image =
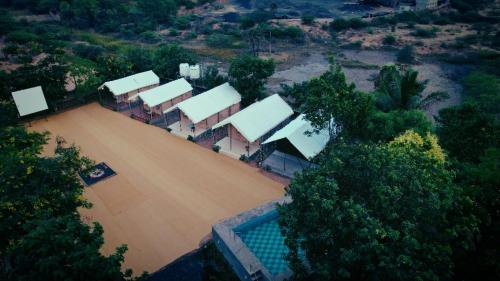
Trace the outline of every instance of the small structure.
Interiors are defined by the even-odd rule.
[[[163,111],[191,97],[193,88],[184,78],[181,78],[176,80],[143,92],[137,94],[129,98],[130,101],[135,100],[138,98],[143,101],[143,108],[149,115],[150,119],[161,116],[163,115]]]
[[[99,91],[105,88],[111,92],[115,100],[117,105],[128,103],[130,103],[129,98],[139,93],[153,88],[158,86],[160,82],[159,78],[152,70],[144,72],[119,79],[111,81],[106,82],[99,87]]]
[[[21,117],[49,109],[41,86],[35,87],[18,91],[12,93],[13,98],[15,103],[20,117]]]
[[[242,154],[249,157],[257,152],[260,148],[261,141],[276,128],[283,124],[294,113],[291,107],[277,94],[275,94],[251,105],[239,112],[217,124],[212,129],[225,128],[225,132],[222,137],[216,144],[220,147],[220,151],[229,155],[235,158],[240,158]]]
[[[416,0],[415,3],[415,9],[417,10],[434,9],[438,8],[438,0]]]
[[[309,161],[322,151],[330,140],[330,135],[328,129],[324,129],[316,133],[314,128],[303,113],[286,126],[276,132],[262,144],[274,145],[275,149],[271,155],[265,159],[263,165],[280,174],[292,178],[294,174],[312,166]]]
[[[193,138],[198,137],[207,131],[215,124],[237,112],[240,110],[241,95],[228,83],[226,83],[181,102],[162,112],[166,114],[175,110],[179,110],[179,121],[169,126],[172,133],[182,137],[188,137],[190,134]]]

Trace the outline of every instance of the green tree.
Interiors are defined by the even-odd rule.
[[[473,72],[464,78],[463,84],[465,97],[469,101],[477,102],[483,110],[489,113],[496,114],[500,113],[500,78],[494,75],[489,74],[480,72]]]
[[[127,247],[123,245],[117,248],[116,252],[106,257],[99,252],[104,243],[102,226],[95,222],[91,227],[81,222],[79,216],[69,215],[61,217],[53,217],[45,219],[39,219],[29,222],[24,226],[27,234],[17,241],[9,248],[8,253],[11,257],[11,269],[7,274],[7,280],[28,280],[32,281],[59,280],[67,280],[82,281],[91,280],[114,281],[130,279],[131,271],[121,272],[120,267],[124,257]]]
[[[56,152],[56,157],[39,157],[43,146],[47,141],[47,134],[33,133],[28,132],[22,127],[8,127],[0,130],[0,215],[1,219],[0,236],[0,252],[3,252],[8,245],[25,234],[24,225],[27,222],[40,216],[42,212],[56,217],[70,213],[76,213],[77,208],[89,206],[87,202],[81,199],[83,188],[76,173],[89,167],[91,162],[85,158],[80,158],[78,149],[74,147],[66,148],[59,148]]]
[[[368,145],[335,145],[324,158],[320,168],[306,171],[295,178],[286,190],[294,201],[279,208],[281,229],[290,250],[288,258],[297,277],[312,280],[445,280],[451,278],[453,272],[452,253],[453,246],[458,240],[465,246],[470,245],[468,240],[475,227],[473,218],[464,224],[451,220],[467,200],[461,196],[460,190],[453,184],[453,173],[447,169],[444,153],[437,143],[437,139],[431,135],[423,137],[413,132],[408,132],[388,144]]]
[[[437,132],[440,138],[440,142],[445,149],[449,152],[450,156],[457,158],[460,161],[472,162],[477,163],[487,148],[495,146],[500,148],[500,126],[496,120],[491,116],[483,112],[477,104],[466,103],[466,104],[456,107],[447,108],[440,111],[437,120],[438,121]]]
[[[422,135],[424,135],[432,131],[432,123],[422,111],[418,110],[414,110],[404,111],[396,110],[385,113],[385,112],[378,111],[373,114],[369,120],[365,136],[365,140],[378,141],[382,141],[384,142],[389,141],[408,130],[412,130]]]
[[[274,72],[275,68],[275,64],[272,59],[266,60],[260,59],[260,58],[245,54],[232,60],[229,70],[229,75],[231,83],[242,96],[242,105],[245,107],[265,97],[264,90],[264,86],[267,80]]]
[[[418,72],[411,69],[401,73],[395,65],[386,65],[381,69],[378,77],[375,83],[375,94],[377,98],[377,106],[382,110],[386,112],[396,109],[407,110],[418,108],[425,108],[434,103],[448,98],[449,94],[442,92],[434,92],[425,97],[422,94],[426,87],[427,81],[418,81]]]
[[[298,105],[299,110],[305,114],[317,131],[328,127],[332,139],[336,134],[340,133],[350,137],[359,137],[363,134],[374,107],[373,99],[367,94],[357,91],[353,83],[348,84],[345,75],[342,71],[340,66],[331,57],[329,70],[322,75],[307,82],[302,88],[304,91],[297,91],[293,93],[295,101]]]
[[[80,156],[79,149],[74,146],[57,145],[54,156],[41,156],[43,145],[47,144],[48,134],[29,132],[23,127],[2,127],[0,131],[0,275],[8,280],[124,280],[130,276],[131,271],[121,272],[121,265],[126,247],[119,247],[116,253],[106,257],[99,252],[103,243],[102,228],[97,222],[92,226],[85,225],[79,218],[78,208],[90,207],[90,203],[83,199],[83,187],[78,176],[79,172],[87,173],[93,164],[89,159]]]
[[[227,82],[227,78],[219,74],[217,67],[213,66],[209,66],[204,73],[202,81],[203,85],[206,89],[210,89],[220,85],[226,82]]]
[[[196,62],[196,58],[194,54],[188,50],[183,48],[176,44],[167,44],[159,47],[156,51],[154,57],[156,64],[154,71],[160,78],[168,80],[176,79],[178,76],[179,64],[184,63],[194,64]]]
[[[46,98],[49,103],[64,98],[67,94],[65,89],[66,81],[67,66],[59,57],[49,56],[48,57],[40,61],[37,65],[27,64],[10,73],[7,87],[10,92],[33,87],[38,86],[42,86]]]
[[[144,17],[152,19],[159,23],[164,23],[172,21],[172,17],[176,15],[178,7],[176,1],[172,0],[138,0],[137,4],[139,8],[143,13]]]

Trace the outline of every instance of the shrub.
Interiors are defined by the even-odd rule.
[[[247,156],[245,154],[241,154],[239,160],[244,162],[248,162],[249,161]]]
[[[335,20],[330,23],[330,29],[334,30],[335,31],[340,31],[345,30],[350,28],[355,29],[359,29],[368,26],[367,22],[364,21],[358,18],[353,18],[348,20],[341,18]]]
[[[315,19],[314,15],[306,14],[301,17],[301,19],[302,23],[306,25],[312,25],[314,23]]]
[[[415,51],[413,46],[409,45],[408,45],[403,48],[397,53],[397,60],[398,62],[411,64],[411,63],[415,62]]]
[[[39,38],[36,34],[24,31],[15,31],[8,33],[6,36],[6,42],[13,42],[21,44],[25,44],[29,42],[35,42],[39,40]]]
[[[177,29],[184,30],[189,28],[190,27],[191,17],[188,15],[184,16],[177,17],[176,21],[175,19],[175,26]]]
[[[171,133],[172,129],[168,127],[167,129],[166,127],[166,131],[170,133]]]
[[[383,39],[383,44],[388,45],[394,45],[396,42],[396,37],[394,35],[390,34],[388,35],[386,35]]]
[[[193,136],[192,135],[188,135],[187,139],[188,141],[195,142],[195,140]]]
[[[436,31],[433,29],[429,29],[419,28],[410,34],[414,35],[413,36],[425,38],[432,38],[436,37]]]
[[[178,36],[179,34],[178,30],[177,29],[173,29],[173,28],[169,30],[169,36]]]
[[[141,32],[140,37],[144,42],[153,43],[157,42],[158,40],[159,39],[157,34],[153,31],[146,31],[142,33]]]
[[[220,149],[220,146],[219,145],[215,145],[215,143],[212,147],[212,150],[217,153],[219,153]]]
[[[100,46],[101,45],[96,45],[81,43],[77,43],[72,46],[72,49],[73,53],[83,58],[84,58],[96,61],[104,52],[105,51],[104,47]]]
[[[240,46],[236,37],[231,35],[219,34],[214,34],[207,36],[206,41],[207,46],[215,48],[239,48]]]

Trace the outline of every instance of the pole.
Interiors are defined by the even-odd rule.
[[[271,45],[272,47],[272,41],[271,43],[272,37],[271,38],[272,34],[270,30],[269,32],[269,39],[270,37],[269,42],[269,56],[271,57],[272,53],[272,49]]]
[[[230,126],[232,125],[228,125],[228,131],[230,143],[230,151],[232,151],[232,131]]]

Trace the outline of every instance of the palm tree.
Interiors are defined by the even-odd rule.
[[[408,70],[403,73],[394,65],[385,65],[381,70],[378,77],[375,82],[375,93],[377,101],[377,107],[386,112],[393,110],[409,110],[417,108],[424,109],[434,103],[448,98],[449,94],[442,92],[434,92],[423,98],[422,94],[428,82],[427,80],[421,81],[418,78],[418,71],[411,69]]]

